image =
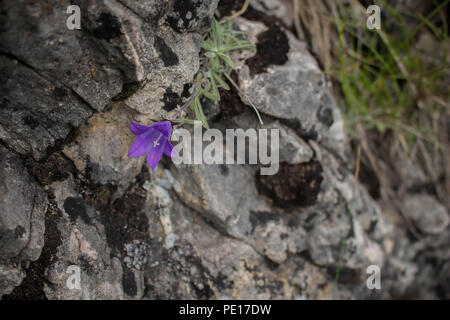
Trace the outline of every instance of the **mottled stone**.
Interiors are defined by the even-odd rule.
[[[420,232],[416,240],[404,229],[392,225],[376,203],[356,180],[347,154],[348,148],[341,113],[335,105],[324,76],[304,43],[297,40],[273,14],[281,18],[289,9],[285,1],[253,1],[245,16],[235,20],[235,28],[243,30],[256,45],[255,49],[232,53],[239,71],[234,76],[241,89],[223,93],[225,103],[210,105],[206,112],[212,126],[222,131],[228,128],[280,129],[280,148],[279,171],[272,176],[260,176],[261,165],[179,165],[164,156],[156,170],[143,167],[146,158],[130,159],[126,154],[135,137],[129,130],[130,120],[148,124],[181,104],[199,67],[200,41],[217,5],[217,1],[117,0],[72,0],[82,8],[82,30],[69,30],[64,26],[68,1],[5,1],[0,4],[4,17],[0,34],[2,45],[0,56],[2,98],[0,106],[0,293],[6,299],[352,299],[379,299],[411,297],[432,298],[443,297],[448,287],[449,231],[448,213],[432,199],[410,200],[409,218]],[[381,269],[382,290],[368,290],[366,267],[374,264]],[[80,289],[68,287],[69,267],[78,267],[80,271]],[[261,111],[264,125],[259,124],[250,101]],[[422,181],[422,177],[412,177],[409,188]]]
[[[125,100],[127,106],[143,114],[142,119],[156,119],[161,115],[166,113],[166,109],[171,110],[181,104],[181,100],[177,103],[172,103],[169,101],[165,101],[165,95],[170,92],[181,96],[185,88],[185,85],[191,82],[199,67],[199,62],[198,53],[200,50],[200,42],[201,36],[196,33],[179,34],[174,32],[167,26],[161,25],[156,32],[155,39],[154,55],[152,59],[152,67],[149,69],[141,89]]]
[[[115,105],[111,111],[97,114],[90,118],[87,124],[80,128],[80,133],[75,140],[64,148],[64,154],[73,161],[77,169],[90,177],[95,181],[102,183],[111,183],[119,185],[127,185],[140,171],[145,160],[145,157],[137,158],[128,158],[128,149],[136,137],[130,131],[129,126],[131,118],[125,109],[119,105]]]
[[[244,102],[250,99],[258,110],[266,114],[280,119],[288,123],[299,132],[301,136],[320,140],[327,132],[334,121],[333,115],[335,107],[332,99],[327,93],[326,81],[323,73],[319,68],[317,63],[307,50],[305,44],[297,40],[289,31],[279,28],[278,32],[286,37],[286,41],[289,45],[285,63],[274,59],[270,56],[260,56],[259,49],[255,56],[247,60],[247,65],[243,65],[239,72],[239,83],[242,91],[241,96]],[[255,65],[259,66],[263,64],[267,66],[267,71],[260,73],[256,73],[249,68]],[[260,67],[257,71],[264,71]]]
[[[446,230],[450,222],[450,218],[446,208],[434,198],[428,195],[409,195],[405,200],[402,210],[405,215],[410,218],[415,225],[423,232],[429,234],[438,234]]]
[[[70,30],[66,27],[66,21],[69,16],[66,11],[71,2],[67,0],[60,1],[54,0],[43,2],[29,0],[25,1],[8,0],[1,3],[1,11],[6,13],[2,18],[2,28],[0,32],[0,41],[2,45],[2,51],[14,56],[32,69],[52,82],[56,80],[74,92],[96,110],[102,110],[109,100],[121,91],[123,81],[119,69],[108,62],[108,58],[100,51],[96,49],[92,39],[86,32],[88,27],[84,25],[87,17],[82,16],[82,31]],[[37,88],[46,88],[41,85]]]
[[[219,0],[177,0],[179,1],[174,1],[166,19],[168,24],[175,30],[178,32],[190,32],[195,31],[202,32],[206,32],[210,25],[212,16],[217,7]]]
[[[2,71],[0,75],[0,89],[3,95],[1,102],[0,115],[0,138],[16,151],[23,154],[31,154],[35,159],[39,160],[46,156],[52,148],[60,146],[72,129],[77,127],[92,114],[91,109],[76,95],[69,89],[59,82],[51,82],[23,63],[0,53],[0,67]]]
[[[28,173],[22,163],[19,157],[0,145],[0,266],[0,295],[9,294],[14,288],[20,284],[25,275],[22,264],[37,260],[44,245],[44,233],[45,227],[44,218],[44,214],[47,204],[47,198],[43,190],[33,179]]]
[[[129,0],[119,0],[119,2],[126,6],[131,10],[137,15],[143,18],[143,19],[152,23],[157,23],[161,17],[165,15],[168,11],[170,4],[170,0],[145,0],[141,1]]]
[[[25,276],[24,272],[20,266],[14,265],[6,265],[0,262],[0,296],[8,294],[16,287],[20,284]]]
[[[4,147],[0,146],[0,236],[1,240],[0,245],[0,254],[3,259],[18,257],[27,260],[33,261],[38,259],[44,243],[44,212],[47,204],[47,200],[42,188],[35,183],[22,164],[20,158],[10,152]]]
[[[313,152],[310,146],[301,138],[297,134],[293,129],[277,120],[272,119],[268,117],[263,117],[263,124],[261,125],[254,111],[250,108],[243,113],[234,117],[231,122],[226,124],[226,128],[241,128],[245,130],[251,128],[258,130],[261,129],[268,129],[270,131],[274,129],[279,129],[279,162],[286,162],[291,164],[295,164],[307,162],[311,160],[313,156]],[[271,149],[271,144],[270,133],[268,136],[268,152],[270,155]]]

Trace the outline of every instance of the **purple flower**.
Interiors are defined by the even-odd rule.
[[[154,170],[161,158],[163,152],[170,157],[176,156],[176,152],[169,140],[172,129],[171,123],[168,121],[161,121],[150,126],[146,126],[136,123],[130,123],[130,129],[132,133],[138,136],[130,147],[128,155],[130,157],[139,157],[147,153],[147,161],[149,166]]]

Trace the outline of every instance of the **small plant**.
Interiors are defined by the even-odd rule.
[[[230,90],[230,86],[226,82],[225,78],[234,86],[239,89],[230,76],[231,71],[235,69],[235,65],[228,54],[232,51],[237,50],[251,49],[255,46],[246,39],[245,33],[240,31],[234,30],[230,19],[226,19],[222,22],[218,22],[213,18],[210,30],[201,44],[203,51],[203,57],[201,67],[190,90],[190,94],[189,98],[185,99],[184,104],[166,116],[161,119],[165,121],[157,122],[149,127],[134,123],[130,123],[130,129],[134,134],[139,135],[130,147],[129,154],[130,157],[139,157],[147,154],[147,162],[152,169],[155,169],[163,153],[171,157],[176,156],[172,146],[169,142],[173,124],[177,125],[186,123],[191,125],[196,121],[201,121],[203,126],[207,129],[210,127],[204,114],[201,102],[202,97],[205,97],[216,102],[220,101],[220,94],[219,89]],[[186,119],[181,117],[183,113],[189,107],[194,113],[195,119]],[[261,119],[255,107],[254,108],[260,120]]]
[[[203,96],[216,102],[220,100],[219,88],[230,91],[230,87],[225,80],[224,76],[232,85],[236,86],[230,76],[230,72],[235,69],[235,65],[228,54],[232,51],[237,50],[250,49],[254,47],[252,43],[246,39],[245,33],[233,29],[231,20],[220,23],[213,18],[210,30],[206,37],[201,44],[204,53],[203,54],[205,58],[201,67],[202,71],[197,74],[195,81],[190,91],[190,97],[186,99],[184,105],[167,116],[166,119],[175,122],[192,124],[196,120],[200,120],[205,128],[209,128],[200,100]],[[196,118],[195,120],[180,118],[180,116],[187,107],[190,107]]]

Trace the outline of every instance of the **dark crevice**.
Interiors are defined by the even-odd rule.
[[[321,184],[323,180],[322,173],[322,166],[317,160],[312,160],[307,163],[293,164],[281,163],[277,174],[269,176],[263,176],[258,173],[256,176],[256,186],[259,193],[270,198],[277,207],[288,209],[299,207],[307,207],[312,205],[316,202],[318,194],[321,190]]]

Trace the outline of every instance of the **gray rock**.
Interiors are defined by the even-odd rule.
[[[141,270],[143,266],[147,263],[147,245],[139,240],[133,240],[132,242],[125,245],[126,256],[124,260],[128,268],[133,269]]]
[[[11,153],[5,148],[0,145],[0,237],[2,240],[0,243],[0,254],[3,259],[8,259],[17,257],[33,261],[38,259],[44,243],[44,211],[47,204],[47,200],[42,188],[34,182],[22,164],[19,157]]]
[[[170,0],[144,0],[139,2],[132,0],[119,0],[119,2],[126,6],[131,10],[137,15],[141,17],[145,20],[147,20],[153,23],[157,23],[161,17],[162,17],[167,13],[170,6]]]
[[[81,198],[76,189],[76,185],[70,179],[53,183],[50,187],[55,194],[55,201],[58,208],[63,214],[58,223],[57,227],[61,234],[61,244],[57,247],[53,258],[54,262],[48,267],[46,279],[52,284],[43,286],[45,294],[48,299],[89,299],[122,299],[127,298],[132,299],[139,298],[142,294],[142,288],[143,279],[140,279],[140,272],[135,274],[122,264],[117,252],[109,244],[105,228],[95,209]],[[71,275],[68,271],[69,266],[79,267],[80,275],[80,288],[71,288],[66,284]],[[136,290],[133,294],[127,294],[124,282],[125,277],[131,277]],[[72,203],[69,207],[69,202],[77,196],[77,203]]]
[[[183,165],[172,172],[176,180],[175,189],[182,200],[189,206],[204,213],[206,218],[210,220],[219,228],[234,236],[242,237],[250,233],[251,227],[249,218],[251,210],[260,211],[266,211],[270,209],[263,203],[259,203],[255,186],[247,182],[253,180],[253,174],[242,166],[232,165],[221,165],[193,166]]]
[[[408,196],[405,200],[402,210],[405,215],[410,218],[415,225],[423,232],[429,234],[438,234],[446,230],[450,222],[450,218],[446,208],[429,195],[415,195],[413,196]]]
[[[142,114],[141,119],[146,122],[151,119],[155,119],[182,104],[180,97],[184,89],[184,85],[191,82],[199,67],[199,63],[198,54],[200,50],[200,44],[201,36],[197,33],[180,34],[175,32],[169,27],[165,25],[162,25],[155,31],[153,48],[149,48],[151,55],[148,59],[151,63],[147,71],[146,78],[139,90],[125,100],[126,105]]]
[[[251,0],[250,5],[256,9],[269,15],[273,15],[280,19],[288,26],[294,25],[293,3],[287,0]]]
[[[128,158],[128,150],[133,141],[136,137],[130,132],[129,125],[132,120],[128,111],[119,105],[114,105],[111,111],[97,114],[90,118],[87,124],[81,127],[81,132],[73,142],[65,146],[64,150],[64,154],[73,161],[77,169],[81,172],[91,177],[94,181],[105,184],[110,183],[121,185],[127,185],[141,170],[146,157],[136,158]]]
[[[47,198],[43,190],[39,185],[35,183],[22,164],[20,158],[2,146],[0,144],[0,258],[0,295],[9,294],[14,288],[20,284],[25,275],[21,265],[38,259],[44,244],[44,232],[45,228],[44,215],[47,204]]]
[[[203,32],[207,31],[210,25],[212,17],[219,1],[217,0],[183,0],[179,1],[175,1],[170,9],[170,10],[166,19],[168,24],[175,30],[178,32],[190,32],[194,31]]]
[[[417,200],[410,205],[417,211],[409,217],[423,233],[422,239],[411,239],[405,230],[392,225],[363,187],[355,180],[347,153],[348,148],[341,115],[328,91],[324,76],[302,42],[265,20],[278,35],[288,41],[286,61],[276,58],[266,60],[257,49],[234,53],[243,103],[251,100],[263,114],[263,127],[251,108],[227,121],[219,121],[219,104],[211,105],[208,115],[215,128],[280,128],[280,172],[272,176],[259,176],[260,165],[178,165],[164,157],[156,171],[147,170],[144,157],[132,160],[126,155],[134,137],[129,131],[130,120],[148,124],[183,102],[181,96],[199,68],[200,41],[218,1],[116,0],[72,1],[82,7],[82,30],[70,31],[64,26],[68,1],[4,1],[0,4],[4,17],[0,37],[1,88],[5,93],[0,106],[0,294],[13,293],[6,298],[20,298],[23,293],[33,298],[70,299],[374,299],[411,296],[430,298],[440,297],[448,286],[449,232],[448,214],[432,200]],[[262,23],[238,18],[235,27],[247,32],[253,42],[268,28]],[[254,2],[255,8],[281,17],[290,10],[283,3],[265,0]],[[368,265],[378,265],[381,271],[382,290],[370,291],[365,285]],[[80,269],[80,289],[68,286],[71,265]],[[341,272],[335,288],[336,269]],[[34,179],[46,185],[44,189]],[[44,220],[48,228],[44,234]]]
[[[294,130],[282,124],[277,121],[273,122],[267,122],[261,127],[264,129],[266,128],[270,130],[273,129],[279,129],[279,162],[286,162],[291,164],[295,164],[307,162],[311,160],[313,156],[313,152],[311,148],[304,140],[297,136]]]
[[[261,112],[288,122],[303,136],[320,140],[327,132],[334,122],[333,113],[336,108],[332,99],[327,93],[325,77],[314,59],[308,52],[304,43],[297,41],[290,31],[279,30],[285,33],[289,44],[286,63],[279,65],[268,65],[267,71],[253,75],[248,66],[244,65],[239,72],[239,83],[242,91],[241,96],[244,102],[250,99]]]
[[[2,18],[2,29],[0,33],[0,41],[2,45],[2,51],[11,55],[28,66],[36,72],[52,82],[57,81],[74,92],[96,110],[102,110],[109,100],[121,91],[123,81],[119,69],[108,62],[108,57],[96,49],[92,39],[86,32],[85,22],[87,17],[82,15],[82,28],[80,32],[76,30],[69,30],[66,26],[66,21],[69,16],[66,11],[71,2],[67,0],[61,1],[53,0],[45,2],[7,0],[1,3],[1,11],[6,13]],[[45,88],[43,85],[36,88]]]
[[[72,129],[80,126],[82,122],[92,114],[91,109],[69,89],[59,82],[50,82],[32,69],[20,62],[5,55],[0,54],[0,67],[3,71],[0,75],[1,90],[3,94],[0,111],[0,138],[16,151],[25,154],[30,154],[36,159],[41,159],[47,155],[49,149],[61,144]]]
[[[311,148],[303,139],[298,136],[294,130],[286,125],[282,124],[279,120],[275,120],[268,117],[263,117],[263,125],[260,124],[256,115],[253,110],[249,109],[243,113],[234,117],[230,123],[226,123],[226,128],[241,128],[245,130],[250,128],[259,129],[266,129],[270,130],[275,129],[279,129],[279,162],[286,162],[292,164],[302,163],[310,161],[313,156],[313,152]],[[271,146],[270,133],[268,136],[268,146]],[[269,153],[272,147],[268,147]]]
[[[0,262],[0,296],[5,294],[9,294],[12,290],[20,284],[25,276],[25,273],[19,265],[10,264],[12,265],[6,265]]]

